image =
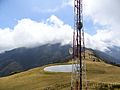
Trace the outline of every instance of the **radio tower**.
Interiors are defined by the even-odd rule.
[[[87,86],[86,71],[85,56],[85,50],[84,37],[83,22],[82,5],[82,0],[74,0],[74,25],[73,40],[73,55],[72,64],[72,68],[71,83],[71,90],[87,90]]]

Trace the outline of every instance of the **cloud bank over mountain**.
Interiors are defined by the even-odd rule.
[[[119,6],[120,1],[118,0],[113,0],[115,1],[111,0],[84,0],[84,5],[85,15],[91,17],[94,23],[97,23],[103,26],[103,27],[107,27],[103,29],[97,29],[97,30],[96,34],[92,36],[95,40],[96,38],[96,41],[101,41],[99,42],[103,43],[103,47],[118,46],[120,46],[120,24],[119,26],[120,22],[120,11],[119,13],[120,4]]]
[[[19,20],[17,25],[12,29],[8,28],[0,29],[0,51],[3,51],[15,48],[22,47],[29,47],[37,45],[41,45],[45,44],[50,43],[54,44],[55,43],[69,44],[72,43],[72,36],[73,30],[71,26],[67,24],[66,24],[56,16],[55,15],[51,15],[47,20],[41,21],[39,22],[26,18]],[[116,46],[120,46],[120,17],[120,11],[119,13],[120,4],[119,6],[120,1],[118,0],[83,0],[84,12],[84,19],[90,18],[92,21],[94,25],[95,28],[96,26],[96,24],[100,26],[99,28],[96,28],[96,33],[93,35],[91,35],[87,33],[85,33],[85,39],[86,47],[96,49],[103,51],[108,49],[108,47]],[[73,7],[73,0],[64,0],[64,5],[62,6],[68,5]],[[90,29],[88,28],[87,28],[88,30]]]
[[[70,26],[66,24],[64,24],[64,22],[57,18],[57,17],[53,15],[45,21],[41,22],[37,22],[30,19],[25,19],[19,20],[17,25],[13,28],[15,29],[6,28],[4,29],[0,29],[0,51],[3,51],[15,48],[22,47],[28,47],[40,45],[51,43],[52,44],[57,43],[61,43],[62,45],[66,44],[70,44],[71,43],[72,35],[73,30],[72,30],[71,26]]]
[[[84,17],[85,19],[90,18],[92,21],[94,25],[95,28],[97,24],[98,25],[101,27],[97,28],[96,29],[96,34],[92,35],[87,35],[88,37],[86,38],[90,39],[88,41],[88,44],[89,42],[88,47],[89,45],[90,44],[94,45],[91,47],[96,47],[98,49],[102,49],[104,50],[108,48],[106,47],[116,46],[120,46],[120,24],[119,26],[120,22],[120,11],[119,13],[120,4],[119,6],[120,1],[118,0],[81,0],[83,1],[83,5]],[[70,6],[71,5],[73,8],[73,1],[75,0],[66,0]],[[70,2],[71,4],[69,4]]]

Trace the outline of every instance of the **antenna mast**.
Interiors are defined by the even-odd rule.
[[[73,55],[72,64],[72,68],[71,83],[71,90],[82,90],[83,88],[83,80],[85,80],[86,81],[85,86],[86,86],[85,89],[87,90],[87,86],[86,75],[86,71],[85,56],[85,51],[84,36],[83,24],[82,9],[83,11],[82,6],[82,0],[74,0],[74,25],[73,40]]]

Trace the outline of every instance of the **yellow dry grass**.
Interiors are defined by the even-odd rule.
[[[71,73],[63,73],[47,72],[43,71],[43,68],[47,66],[43,66],[44,67],[40,67],[36,68],[23,72],[13,75],[5,77],[0,78],[0,90],[70,90]],[[87,60],[86,62],[87,68],[87,72],[88,86],[89,90],[120,90],[120,67],[115,66],[108,64],[105,63],[101,61],[99,62],[94,61],[90,60]],[[88,56],[89,55],[85,55],[88,57],[85,59],[89,59]],[[66,64],[70,64],[71,62],[67,63]],[[62,63],[64,64],[66,63]],[[54,63],[53,65],[55,65]],[[50,65],[46,65],[48,66]]]

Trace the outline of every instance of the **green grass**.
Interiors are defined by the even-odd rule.
[[[43,71],[44,67],[49,66],[51,65],[47,65],[45,66],[36,68],[23,72],[9,76],[0,78],[0,90],[70,90],[71,73],[63,73],[47,72]],[[87,60],[87,72],[88,86],[89,90],[120,90],[120,67],[115,66],[108,64],[105,63],[101,61],[102,62],[94,62],[91,60]],[[70,64],[72,62],[70,62],[66,64]],[[53,65],[57,65],[55,64],[50,64]],[[89,59],[88,57],[85,59]],[[63,64],[65,64],[64,62]]]

